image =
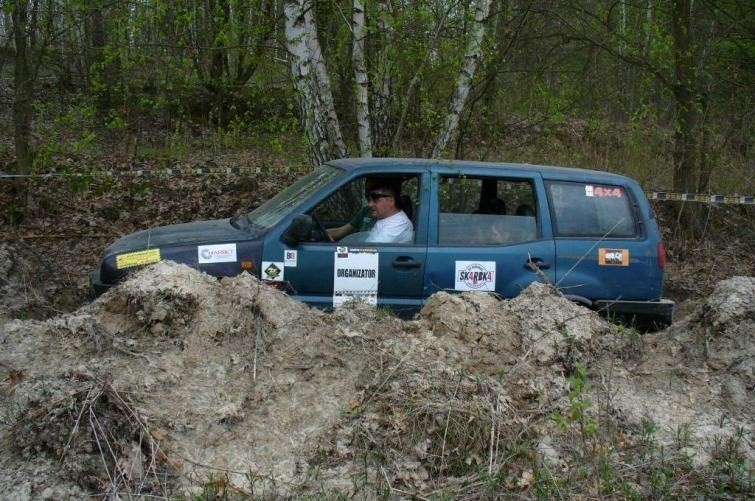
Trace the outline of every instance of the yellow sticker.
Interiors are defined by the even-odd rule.
[[[116,258],[116,269],[122,269],[137,266],[155,263],[161,261],[160,248],[150,249],[141,251],[118,255]]]
[[[629,266],[629,249],[599,248],[599,265],[625,266]]]

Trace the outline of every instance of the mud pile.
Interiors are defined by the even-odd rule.
[[[43,298],[38,286],[34,281],[29,264],[19,256],[15,248],[5,244],[0,244],[0,325],[3,321],[3,317],[11,317],[20,312],[34,309],[42,304]]]
[[[679,350],[690,345],[679,334],[642,338],[603,321],[595,313],[573,304],[548,285],[534,284],[513,300],[503,302],[487,294],[435,294],[414,321],[405,322],[358,303],[329,314],[312,309],[246,275],[219,281],[180,264],[163,262],[138,272],[133,278],[74,313],[44,321],[11,321],[0,327],[0,405],[4,410],[0,432],[0,487],[14,497],[79,497],[89,493],[112,495],[196,493],[210,483],[217,490],[280,495],[337,493],[363,496],[452,494],[477,497],[482,483],[458,480],[472,474],[506,475],[506,488],[523,491],[532,483],[532,462],[562,469],[571,467],[575,431],[582,423],[569,417],[587,396],[610,407],[584,406],[584,413],[595,416],[607,409],[632,432],[647,418],[666,426],[691,417],[711,424],[723,411],[731,420],[722,434],[752,418],[750,384],[752,357],[712,370],[696,351],[678,358]],[[729,313],[721,306],[732,302],[714,295],[703,314],[710,329],[729,344],[742,322],[740,307]],[[738,378],[749,393],[728,401],[719,387],[701,382],[714,370]],[[695,397],[684,413],[675,408],[659,413],[667,403]],[[685,365],[685,378],[668,383],[663,371],[679,373],[680,359]],[[752,294],[735,296],[746,303],[752,320]],[[530,451],[512,444],[531,443]]]
[[[722,445],[735,436],[743,436],[750,443],[741,451],[751,464],[755,457],[752,441],[755,379],[753,373],[755,365],[755,277],[734,277],[717,283],[713,292],[694,312],[665,331],[642,338],[643,349],[636,362],[611,367],[609,382],[616,408],[627,422],[640,426],[644,423],[652,423],[661,441],[667,443],[681,443],[685,447],[696,464],[703,464],[716,455]],[[604,360],[603,367],[609,367],[609,360]]]

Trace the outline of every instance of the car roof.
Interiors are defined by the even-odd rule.
[[[404,167],[423,167],[427,168],[436,167],[459,169],[472,169],[476,171],[487,169],[504,169],[508,171],[520,171],[524,173],[539,172],[544,179],[585,180],[626,183],[626,181],[635,182],[623,175],[588,169],[545,165],[501,162],[489,162],[465,160],[449,160],[410,158],[344,158],[330,161],[326,163],[347,171],[366,169],[383,169],[392,170]]]

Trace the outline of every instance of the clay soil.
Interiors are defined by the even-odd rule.
[[[74,191],[66,180],[35,185],[23,224],[4,225],[0,262],[0,489],[13,499],[152,496],[214,498],[300,496],[377,498],[621,497],[706,496],[752,498],[753,422],[755,375],[755,274],[753,270],[751,213],[742,208],[710,208],[706,237],[694,243],[678,243],[669,229],[668,293],[680,302],[681,314],[668,330],[646,335],[612,324],[568,300],[548,284],[535,283],[516,298],[502,301],[487,294],[434,294],[417,317],[407,322],[357,303],[331,313],[316,311],[247,275],[217,280],[185,266],[165,261],[140,271],[126,282],[93,301],[87,295],[86,275],[109,240],[135,229],[181,221],[228,216],[259,204],[297,175],[288,173],[247,178],[180,178],[121,181]],[[662,223],[673,220],[673,210],[656,206]]]

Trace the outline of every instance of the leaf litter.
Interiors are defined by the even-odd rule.
[[[246,274],[218,280],[181,264],[162,262],[137,272],[132,278],[78,310],[42,321],[0,320],[0,409],[0,487],[13,498],[74,498],[92,495],[111,497],[145,494],[169,497],[200,493],[211,483],[216,491],[244,495],[291,495],[333,493],[370,498],[385,495],[405,497],[447,494],[476,498],[485,492],[479,475],[503,476],[507,490],[527,492],[535,481],[532,464],[563,472],[575,467],[574,448],[586,438],[585,423],[609,420],[620,428],[621,441],[610,454],[629,454],[651,426],[660,445],[680,445],[701,466],[712,459],[723,442],[740,436],[739,451],[752,465],[753,363],[755,320],[755,278],[737,277],[721,282],[696,312],[664,332],[642,336],[604,321],[596,314],[568,301],[549,285],[534,284],[510,301],[479,293],[435,294],[414,320],[405,321],[358,303],[329,314],[310,308]],[[586,379],[582,394],[575,390],[580,376]],[[531,445],[514,452],[511,444]]]

